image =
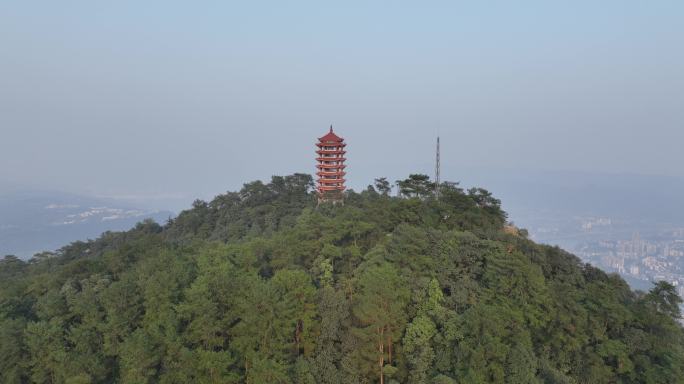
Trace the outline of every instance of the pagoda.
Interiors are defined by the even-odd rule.
[[[317,152],[317,189],[319,202],[330,201],[334,203],[341,203],[343,200],[343,191],[346,189],[344,176],[346,175],[345,168],[345,150],[346,144],[343,139],[335,134],[331,125],[329,132],[324,136],[319,138],[316,144],[318,148]]]

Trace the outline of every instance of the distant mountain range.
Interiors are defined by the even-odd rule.
[[[74,241],[96,238],[103,232],[127,230],[140,221],[149,218],[162,223],[175,214],[171,211],[153,210],[132,206],[113,199],[104,199],[60,192],[28,190],[21,191],[0,192],[0,255],[12,254],[25,259],[38,252],[57,249]]]

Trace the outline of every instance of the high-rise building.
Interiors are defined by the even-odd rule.
[[[344,139],[335,134],[331,125],[329,132],[324,136],[319,138],[316,144],[318,148],[317,152],[317,189],[319,202],[326,201],[330,201],[337,203],[343,201],[343,193],[345,189],[345,181],[344,177],[346,174],[345,170],[346,166],[344,163],[346,159],[344,156],[346,153]]]

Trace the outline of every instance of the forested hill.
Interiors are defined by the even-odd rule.
[[[379,383],[684,383],[684,336],[678,323],[680,299],[672,286],[661,282],[648,293],[632,292],[620,277],[603,273],[558,248],[535,244],[520,230],[505,226],[506,216],[490,193],[482,189],[460,190],[456,184],[442,184],[439,201],[433,198],[430,180],[417,174],[399,183],[403,197],[389,197],[388,183],[381,179],[362,193],[348,192],[344,206],[316,205],[311,176],[299,174],[246,184],[242,190],[221,195],[210,202],[196,201],[191,208],[163,225],[147,221],[124,233],[105,233],[96,241],[74,243],[54,253],[39,254],[27,263],[8,255],[0,263],[0,382],[9,383]]]

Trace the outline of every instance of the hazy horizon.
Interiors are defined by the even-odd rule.
[[[59,3],[26,1],[0,5],[0,130],[0,185],[48,188],[100,196],[210,197],[248,181],[297,172],[314,172],[314,141],[332,125],[348,142],[349,186],[360,190],[378,175],[395,179],[416,171],[432,174],[435,136],[442,136],[443,178],[457,181],[470,169],[512,169],[659,175],[683,178],[681,144],[684,140],[684,53],[679,48],[684,37],[684,4],[677,2],[575,2],[563,5],[544,2],[468,4],[350,3],[325,6],[317,2],[236,4],[208,2],[201,6],[173,2]]]

